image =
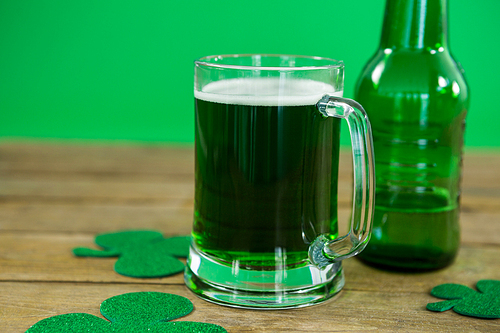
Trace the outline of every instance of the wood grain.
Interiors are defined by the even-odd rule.
[[[74,282],[125,283],[183,284],[182,274],[163,278],[145,279],[136,279],[123,276],[114,272],[112,268],[117,258],[77,258],[72,255],[72,249],[79,246],[97,248],[93,242],[93,235],[71,234],[46,234],[8,233],[0,234],[0,243],[4,249],[8,250],[0,256],[0,281]],[[363,264],[356,259],[349,259],[344,262],[344,267],[347,278],[347,287],[358,290],[387,291],[411,291],[428,292],[432,286],[453,281],[457,283],[468,284],[471,278],[477,275],[484,279],[500,279],[500,272],[498,262],[498,246],[478,247],[474,244],[462,246],[454,264],[447,269],[417,274],[389,272],[372,268]]]
[[[424,305],[437,300],[427,293],[413,292],[362,291],[345,289],[335,299],[320,305],[302,309],[266,311],[233,309],[212,304],[197,298],[183,286],[177,286],[150,284],[105,284],[0,282],[0,292],[10,291],[0,299],[3,317],[9,318],[9,326],[12,332],[23,332],[36,322],[46,317],[73,312],[89,313],[102,318],[98,311],[101,301],[118,294],[143,291],[155,291],[173,293],[189,298],[193,302],[195,309],[191,314],[177,320],[196,321],[214,323],[222,326],[230,332],[363,332],[369,331],[386,332],[402,331],[407,332],[495,332],[500,330],[500,321],[479,319],[462,316],[450,311],[443,313],[434,313],[426,310]]]
[[[99,316],[99,304],[105,299],[121,293],[140,291],[164,291],[188,297],[195,305],[195,312],[180,320],[204,321],[222,325],[230,332],[364,332],[369,331],[392,332],[500,332],[500,320],[483,320],[458,315],[453,312],[433,313],[425,310],[425,304],[439,300],[429,295],[431,287],[443,283],[459,283],[473,287],[481,279],[500,279],[500,152],[467,152],[464,159],[461,224],[462,228],[462,245],[454,264],[443,270],[416,274],[388,272],[367,266],[355,258],[344,261],[346,287],[334,300],[309,308],[281,311],[251,311],[218,306],[199,299],[185,288],[181,274],[163,278],[137,279],[121,276],[112,271],[116,258],[75,258],[70,251],[78,246],[94,247],[95,234],[125,229],[158,229],[168,236],[189,234],[193,216],[194,172],[193,147],[125,145],[3,141],[0,147],[0,332],[24,332],[29,326],[46,317],[71,312],[84,312]],[[349,151],[342,151],[340,158],[339,193],[339,221],[347,221],[350,215],[352,166]]]

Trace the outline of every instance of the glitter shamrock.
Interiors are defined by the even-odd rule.
[[[100,310],[101,314],[109,321],[93,315],[84,313],[70,313],[47,318],[40,321],[29,328],[25,333],[57,333],[70,332],[77,333],[81,332],[92,333],[125,333],[129,332],[140,333],[158,333],[162,332],[177,333],[228,333],[223,327],[214,324],[183,321],[172,322],[170,321],[189,314],[193,309],[193,305],[187,298],[171,294],[156,292],[139,292],[124,294],[112,297],[101,303]]]
[[[496,280],[481,280],[476,285],[478,291],[462,285],[456,284],[444,284],[434,287],[430,294],[439,298],[447,299],[447,301],[432,303],[427,304],[427,309],[433,311],[441,312],[451,309],[460,314],[474,317],[485,318],[500,318],[500,281]]]
[[[184,271],[184,264],[176,258],[181,257],[187,257],[189,252],[190,237],[183,236],[168,238],[164,238],[161,232],[145,230],[138,230],[134,231],[125,231],[98,235],[95,239],[95,243],[105,250],[97,250],[86,248],[74,248],[73,252],[75,256],[84,257],[119,257],[114,267],[116,272],[125,276],[141,278],[166,276],[178,273]]]

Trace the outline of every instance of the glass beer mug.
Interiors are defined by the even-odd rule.
[[[342,62],[325,58],[278,55],[225,55],[201,58],[195,62],[195,81],[194,90],[196,111],[195,120],[195,205],[192,244],[185,274],[186,285],[201,298],[223,305],[252,308],[290,308],[310,305],[326,300],[340,291],[345,283],[341,261],[362,251],[369,239],[374,205],[374,173],[371,131],[365,111],[357,102],[343,98],[344,66]],[[340,119],[347,119],[353,147],[354,183],[352,218],[348,234],[339,236],[337,221],[337,196]]]

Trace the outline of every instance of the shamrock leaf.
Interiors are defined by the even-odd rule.
[[[119,257],[114,267],[116,272],[123,275],[131,277],[158,277],[170,275],[184,271],[184,264],[176,258],[181,257],[187,257],[189,252],[189,247],[190,237],[184,236],[166,238],[158,231],[138,230],[136,231],[125,231],[98,235],[95,240],[96,244],[104,249],[103,251],[85,248],[74,248],[73,252],[75,256],[84,257]]]
[[[193,310],[193,305],[188,299],[177,295],[155,292],[140,292],[120,295],[109,298],[102,303],[100,308],[101,314],[110,321],[92,315],[83,313],[71,313],[47,318],[40,321],[28,329],[25,333],[57,333],[68,332],[77,333],[81,332],[92,333],[125,333],[129,332],[140,333],[156,333],[165,332],[174,333],[178,332],[189,333],[228,333],[225,329],[218,325],[206,323],[181,321],[177,322],[168,322],[174,319],[187,315]]]
[[[75,333],[84,332],[110,332],[110,323],[96,316],[84,313],[71,313],[47,318],[38,322],[27,330],[26,333],[50,333],[77,332]],[[90,326],[94,331],[87,330]]]
[[[440,312],[452,309],[459,314],[482,318],[500,318],[500,281],[496,280],[481,280],[476,285],[478,291],[462,285],[454,284],[444,284],[434,287],[430,294],[439,298],[447,299],[447,301],[426,304],[428,310]]]

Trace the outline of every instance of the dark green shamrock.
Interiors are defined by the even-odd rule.
[[[434,287],[430,294],[439,298],[447,299],[447,301],[432,303],[427,304],[427,309],[433,311],[441,312],[451,309],[460,314],[470,316],[482,318],[500,318],[500,281],[496,280],[481,280],[476,285],[478,291],[462,285],[456,284],[444,284]]]
[[[207,323],[182,321],[174,322],[169,321],[189,314],[193,309],[193,305],[188,299],[178,295],[156,292],[139,292],[124,294],[112,297],[101,303],[100,310],[101,314],[110,321],[85,313],[71,313],[47,318],[37,322],[24,333],[65,333],[69,332],[76,333],[127,333],[131,332],[138,333],[158,333],[162,332],[175,333],[222,333],[227,331],[220,326]]]
[[[159,231],[137,230],[135,231],[125,231],[98,235],[95,240],[96,244],[103,248],[104,251],[85,248],[77,248],[73,249],[74,255],[81,257],[119,257],[114,267],[115,271],[120,274],[131,277],[143,278],[148,277],[158,277],[170,275],[184,271],[184,264],[176,258],[181,257],[187,257],[189,252],[190,237],[184,236],[165,238]]]

